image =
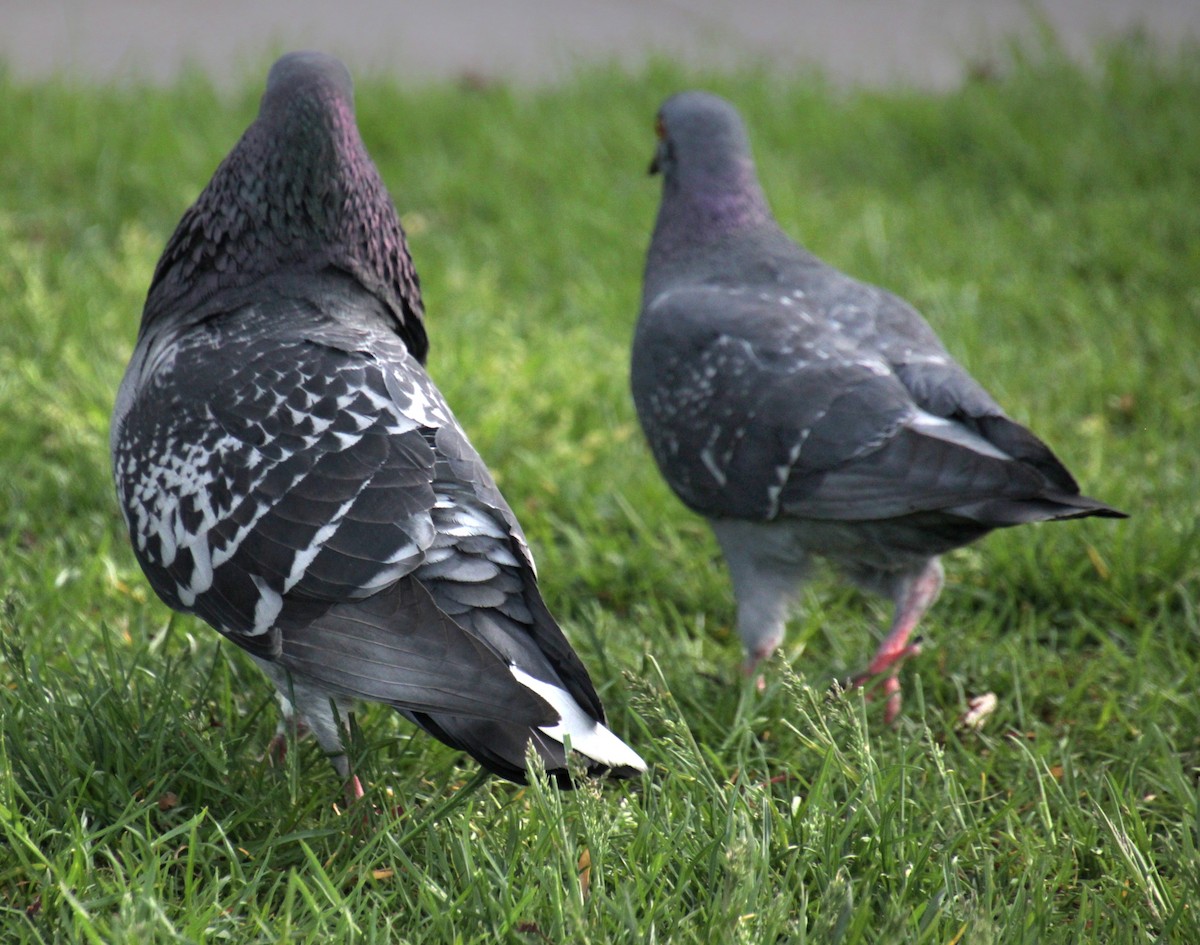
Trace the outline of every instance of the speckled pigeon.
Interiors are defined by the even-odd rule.
[[[565,739],[589,768],[625,774],[645,768],[642,759],[604,726],[604,713],[593,683],[538,594],[533,560],[515,517],[423,366],[428,348],[418,281],[396,211],[356,129],[351,77],[342,63],[320,53],[284,55],[271,69],[258,115],[179,224],[154,272],[132,358],[118,394],[110,433],[116,488],[137,558],[156,593],[172,608],[199,616],[252,656],[277,686],[285,719],[312,731],[356,798],[362,791],[344,752],[340,730],[356,699],[385,703],[497,774],[521,782],[530,742],[561,784],[568,784]]]
[[[939,555],[977,539],[992,529],[1037,521],[1123,514],[1081,493],[1070,473],[1036,436],[1006,416],[993,398],[952,359],[926,322],[903,300],[831,268],[792,241],[777,226],[758,182],[745,129],[735,107],[717,96],[692,90],[668,98],[657,115],[659,142],[651,171],[663,174],[662,200],[647,258],[643,298],[632,354],[632,391],[641,423],[662,475],[684,503],[710,521],[731,573],[748,674],[780,644],[789,607],[818,555],[828,560],[848,579],[895,602],[895,621],[858,683],[882,677],[887,719],[894,719],[900,708],[899,666],[919,648],[909,637],[943,585]]]

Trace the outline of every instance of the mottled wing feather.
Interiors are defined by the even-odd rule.
[[[436,537],[413,577],[428,589],[437,604],[510,662],[539,678],[563,685],[581,707],[598,720],[604,717],[602,706],[587,671],[545,605],[536,582],[532,561],[513,515],[483,463],[457,427],[441,427],[434,437],[437,460],[433,478],[437,500],[432,511]]]
[[[958,422],[1014,458],[1033,465],[1057,489],[1066,494],[1078,493],[1078,486],[1067,469],[1038,437],[1021,425],[1009,419],[985,388],[951,357],[924,318],[908,302],[881,288],[857,281],[795,247],[796,263],[790,270],[806,299],[817,300],[822,307],[821,323],[861,349],[877,353],[891,367],[920,410]]]
[[[1005,495],[1036,494],[1044,485],[1040,477],[969,432],[931,434],[919,421],[923,412],[889,362],[869,349],[862,348],[800,305],[802,295],[755,293],[742,289],[701,286],[666,292],[640,322],[633,367],[635,396],[652,448],[669,483],[691,507],[707,515],[765,519],[780,515],[851,520],[891,517]]]
[[[388,392],[378,363],[298,337],[284,341],[258,333],[231,317],[218,330],[193,333],[175,353],[170,371],[157,374],[125,423],[138,442],[122,442],[117,455],[137,456],[122,483],[141,559],[155,585],[172,604],[193,611],[259,655],[276,655],[280,646],[272,627],[287,605],[300,601],[336,602],[371,595],[413,569],[432,537],[432,451],[417,425],[438,419],[410,414]],[[424,408],[430,399],[428,390],[419,399]],[[152,495],[152,507],[140,499]]]
[[[297,302],[250,306],[193,332],[166,357],[132,407],[116,446],[118,485],[144,569],[156,590],[172,606],[198,614],[244,648],[318,682],[333,692],[468,718],[499,714],[535,725],[554,720],[545,702],[513,680],[508,664],[562,685],[598,720],[604,716],[589,676],[539,597],[528,548],[513,515],[432,383],[399,342],[329,324]],[[272,320],[292,325],[284,339],[269,329]]]
[[[1066,494],[1078,493],[1078,483],[1049,447],[1027,428],[1007,417],[987,392],[958,364],[950,360],[915,360],[896,366],[896,374],[920,408],[935,415],[959,422],[1007,454],[1036,468],[1057,489]]]

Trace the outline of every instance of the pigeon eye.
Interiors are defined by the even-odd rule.
[[[661,116],[657,116],[655,122],[655,133],[659,140],[666,140],[666,128]]]

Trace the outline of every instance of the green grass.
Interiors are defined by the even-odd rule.
[[[0,79],[0,890],[0,937],[6,942],[992,943],[1200,941],[1200,531],[1196,490],[1200,467],[1200,56],[1157,56],[1130,42],[1085,73],[1049,51],[949,94],[840,91],[814,79],[690,74],[663,63],[634,76],[597,69],[555,89],[407,87],[359,77],[362,132],[406,220],[428,303],[432,371],[517,511],[535,548],[546,596],[596,678],[615,724],[652,764],[645,779],[566,793],[478,778],[476,766],[377,707],[361,713],[354,747],[376,813],[336,813],[337,778],[310,744],[280,773],[258,761],[276,720],[268,682],[212,631],[153,600],[124,537],[108,474],[107,419],[154,263],[175,222],[255,112],[261,75],[230,96],[197,79],[170,89],[76,87]],[[929,646],[905,671],[906,713],[893,729],[858,695],[828,698],[829,681],[863,665],[887,614],[877,605],[825,581],[813,587],[760,696],[739,683],[731,592],[708,531],[667,493],[642,443],[626,388],[628,351],[659,183],[646,178],[653,111],[668,92],[699,84],[732,97],[749,121],[766,189],[784,226],[832,263],[913,299],[963,362],[1067,460],[1089,491],[1133,513],[1127,522],[1092,521],[1014,530],[948,557],[948,588],[924,627]],[[969,697],[992,690],[999,708],[978,733],[956,725]]]

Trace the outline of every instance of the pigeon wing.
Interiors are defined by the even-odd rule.
[[[354,331],[323,326],[282,337],[260,329],[273,320],[305,318],[304,304],[287,301],[248,307],[192,331],[166,353],[125,419],[115,454],[119,488],[139,559],[157,592],[173,607],[196,613],[255,656],[281,662],[347,695],[470,715],[508,711],[536,722],[555,718],[542,701],[514,681],[497,646],[445,613],[413,575],[437,540],[435,468],[453,472],[451,459],[438,455],[438,432],[458,427],[430,380],[398,341],[353,345]],[[515,562],[528,552],[497,511],[498,526]],[[487,487],[495,489],[479,462]]]
[[[635,339],[634,391],[652,449],[667,479],[688,505],[706,515],[766,519],[782,515],[840,520],[869,520],[945,508],[1004,495],[1035,495],[1046,485],[1041,475],[963,424],[924,411],[887,360],[855,344],[797,302],[782,304],[783,297],[741,289],[700,286],[671,290],[648,306]]]

